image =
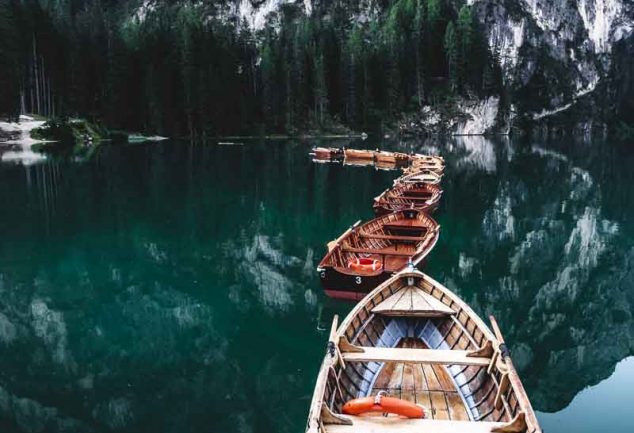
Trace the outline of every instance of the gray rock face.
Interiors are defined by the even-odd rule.
[[[477,0],[471,2],[487,34],[490,48],[499,49],[506,83],[513,89],[514,101],[518,104],[519,112],[536,123],[574,108],[579,101],[586,96],[595,99],[593,93],[609,81],[614,52],[613,47],[620,41],[631,37],[634,31],[634,3],[624,0],[581,0],[559,1],[537,0]],[[590,109],[595,115],[602,104],[596,101]]]

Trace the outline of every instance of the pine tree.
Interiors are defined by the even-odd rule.
[[[442,0],[428,0],[427,2],[428,18],[431,23],[435,23],[440,21],[442,13]]]
[[[323,53],[317,53],[314,59],[313,65],[314,83],[314,110],[316,118],[320,126],[323,127],[325,122],[325,116],[327,111],[328,101],[324,67],[324,60]]]
[[[270,40],[266,41],[261,52],[260,68],[262,80],[262,102],[263,120],[267,125],[277,126],[278,122],[276,117],[278,106],[277,102],[276,77],[277,79],[275,53]]]
[[[442,0],[427,0],[426,45],[427,52],[425,58],[429,59],[431,63],[430,66],[429,77],[443,75],[444,71],[443,52],[443,33],[445,30],[443,26],[442,5]]]
[[[427,70],[425,60],[425,48],[427,43],[426,32],[426,24],[424,0],[417,0],[416,5],[416,11],[414,19],[413,40],[413,47],[415,55],[415,67],[416,91],[418,106],[422,107],[424,103],[427,77]]]
[[[458,50],[457,69],[456,74],[459,87],[461,88],[468,84],[470,76],[474,76],[474,71],[468,66],[476,63],[477,59],[472,50],[474,46],[473,41],[474,37],[473,20],[471,9],[468,5],[463,5],[459,12],[456,30],[459,38],[458,43]]]
[[[459,79],[458,75],[458,44],[457,44],[455,28],[453,22],[449,22],[446,29],[444,37],[444,50],[448,66],[448,74],[450,86],[454,92],[457,88]]]
[[[346,82],[345,105],[345,109],[346,119],[351,123],[358,123],[359,113],[363,110],[359,110],[360,97],[360,92],[362,88],[360,77],[362,72],[363,52],[363,32],[359,27],[355,27],[350,31],[345,48],[345,78]]]
[[[199,31],[196,13],[192,8],[185,7],[181,9],[178,19],[177,26],[179,33],[179,44],[181,56],[182,72],[182,78],[185,102],[185,109],[187,121],[187,127],[190,137],[196,136],[196,124],[195,122],[197,91],[196,55],[195,42],[196,33]]]
[[[402,25],[403,21],[400,11],[401,2],[397,2],[391,9],[383,30],[383,56],[386,66],[387,100],[387,111],[394,116],[400,110],[402,101],[402,89],[401,58],[402,42],[405,31]]]

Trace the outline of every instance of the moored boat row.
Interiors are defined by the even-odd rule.
[[[327,147],[314,147],[311,152],[314,161],[321,162],[342,162],[347,165],[374,165],[378,168],[389,169],[409,168],[416,171],[423,170],[430,170],[442,174],[444,167],[444,159],[439,156],[434,156],[418,154],[409,154],[401,152],[397,152],[374,150]]]
[[[328,245],[328,251],[317,268],[323,287],[330,297],[360,301],[339,326],[335,315],[327,346],[327,351],[316,381],[306,429],[307,433],[542,433],[541,429],[496,321],[491,317],[491,330],[466,303],[447,288],[415,268],[423,263],[438,240],[440,227],[429,214],[437,208],[443,192],[439,185],[444,171],[444,160],[440,157],[409,154],[407,167],[391,187],[375,198],[373,207],[377,217],[363,224],[357,223]],[[344,161],[349,157],[344,151]]]
[[[328,296],[336,298],[358,300],[392,274],[401,270],[409,263],[420,266],[435,244],[439,234],[439,226],[430,215],[438,207],[442,192],[439,185],[444,167],[444,158],[435,156],[351,149],[344,149],[344,161],[354,157],[358,161],[376,161],[379,154],[383,158],[379,160],[387,163],[408,162],[415,161],[416,165],[405,168],[403,175],[394,181],[394,185],[376,198],[373,207],[377,217],[361,225],[357,223],[338,238],[328,244],[328,251],[317,268],[323,288]],[[334,153],[333,148],[321,148],[320,152],[313,149],[313,155]],[[436,171],[423,167],[427,166],[433,166]]]

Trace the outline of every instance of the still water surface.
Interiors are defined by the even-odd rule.
[[[123,147],[103,146],[86,162],[50,159],[36,165],[0,164],[0,432],[246,432],[303,432],[314,381],[325,347],[326,331],[334,313],[345,314],[352,306],[323,297],[314,269],[324,251],[324,244],[359,219],[371,218],[371,199],[390,185],[397,173],[364,168],[312,163],[307,156],[311,143],[285,142],[252,143],[241,146],[192,145],[171,142]],[[407,143],[402,149],[441,152],[448,161],[443,200],[437,216],[442,234],[425,270],[463,297],[480,315],[496,314],[534,406],[547,433],[634,431],[631,403],[634,390],[634,272],[634,156],[626,147],[606,144],[515,142],[502,139],[466,138],[440,143]]]

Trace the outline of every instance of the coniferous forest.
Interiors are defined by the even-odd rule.
[[[0,0],[0,114],[9,115],[26,112],[53,117],[82,116],[116,129],[152,131],[163,134],[202,137],[234,133],[271,133],[332,130],[343,125],[358,130],[394,121],[402,113],[459,96],[478,97],[501,93],[502,76],[495,50],[490,50],[468,6],[456,10],[447,0],[397,0],[385,2],[379,20],[363,20],[351,13],[347,3],[330,1],[317,3],[309,16],[296,4],[286,4],[266,18],[266,26],[255,31],[246,23],[223,19],[219,3],[157,2],[153,8],[141,8],[139,2],[121,0]]]

